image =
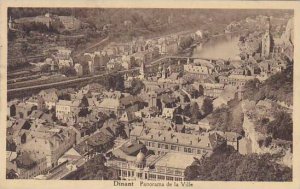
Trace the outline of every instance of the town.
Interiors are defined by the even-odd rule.
[[[273,15],[266,14],[262,11],[228,23],[222,28],[214,29],[207,26],[218,22],[211,18],[206,19],[207,28],[201,27],[161,34],[157,36],[135,36],[129,40],[119,40],[120,33],[112,35],[107,34],[114,30],[115,24],[104,24],[99,31],[90,31],[89,37],[97,34],[99,41],[87,41],[81,31],[87,31],[90,26],[71,10],[69,16],[51,13],[51,9],[33,16],[15,17],[13,10],[8,18],[8,37],[10,41],[8,48],[6,160],[6,179],[69,180],[115,180],[114,183],[120,184],[118,180],[124,180],[129,183],[136,180],[171,181],[208,180],[259,181],[292,181],[293,129],[293,57],[294,41],[293,14],[289,12],[280,12]],[[229,57],[216,57],[217,52],[212,52],[213,56],[194,53],[206,48],[206,44],[221,37],[231,40],[235,39],[239,54]],[[134,17],[120,23],[125,31],[135,31],[138,18]],[[170,29],[179,17],[171,12],[165,21]],[[22,48],[22,53],[15,49]],[[81,47],[85,43],[91,45]]]

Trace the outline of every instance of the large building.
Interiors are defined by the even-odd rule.
[[[252,80],[256,77],[253,76],[239,75],[231,75],[227,77],[225,76],[220,76],[219,79],[221,84],[229,85],[235,87],[241,87],[245,85],[247,81]]]
[[[24,133],[21,137],[25,138],[24,144],[22,144],[19,148],[22,153],[26,152],[41,158],[46,157],[47,168],[55,167],[58,163],[58,159],[70,148],[75,144],[76,135],[74,130],[70,128],[64,128],[56,127],[46,131],[42,128],[36,130],[32,130]]]
[[[184,181],[184,173],[185,169],[193,163],[195,159],[201,158],[200,156],[190,155],[192,154],[171,153],[156,155],[152,155],[142,151],[146,151],[141,144],[128,142],[122,146],[112,151],[112,154],[108,155],[109,157],[106,164],[107,166],[117,170],[119,177],[123,180],[157,180],[180,181]]]
[[[155,154],[165,154],[169,152],[173,152],[187,154],[192,154],[200,156],[209,156],[215,150],[221,146],[225,145],[226,143],[223,137],[216,133],[202,133],[198,135],[194,135],[183,133],[173,132],[164,130],[152,129],[137,126],[131,131],[130,136],[130,141],[138,141],[146,145],[147,149],[154,151]]]

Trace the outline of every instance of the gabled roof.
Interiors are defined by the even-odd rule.
[[[136,96],[129,95],[129,96],[124,97],[120,99],[120,103],[124,106],[132,105],[139,102],[142,102],[142,99],[140,97]]]
[[[128,155],[136,155],[144,146],[144,144],[141,144],[136,142],[132,142],[128,141],[127,143],[123,144],[120,148],[122,151]]]
[[[120,103],[118,99],[109,98],[105,98],[99,105],[99,107],[103,108],[107,108],[116,109],[120,107]]]

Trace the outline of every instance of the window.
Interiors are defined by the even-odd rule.
[[[142,178],[142,173],[139,173],[137,174],[138,178]]]
[[[173,177],[168,176],[167,175],[166,180],[172,181],[173,179]]]
[[[158,175],[157,178],[159,180],[165,180],[165,176],[161,175]]]
[[[197,152],[197,154],[201,154],[201,150],[198,149]]]
[[[175,175],[182,175],[182,171],[178,170],[175,170]]]
[[[184,148],[184,152],[191,153],[192,153],[192,152],[191,148]]]
[[[122,176],[127,177],[127,171],[123,170],[122,172]]]
[[[161,144],[159,142],[158,144],[158,148],[161,148]]]
[[[182,178],[176,177],[175,176],[175,181],[182,181]]]
[[[149,179],[152,180],[156,180],[156,175],[154,174],[149,174]]]
[[[175,145],[171,145],[171,150],[175,150],[174,151],[176,150],[176,146]]]
[[[167,144],[165,145],[165,149],[168,149],[169,148]]]

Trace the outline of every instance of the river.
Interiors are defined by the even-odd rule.
[[[235,34],[225,34],[225,35],[214,37],[208,40],[207,42],[199,44],[194,50],[192,56],[195,57],[199,57],[215,59],[219,59],[229,60],[227,59],[234,60],[240,60],[239,56],[240,52],[238,45],[239,37],[239,35]]]

